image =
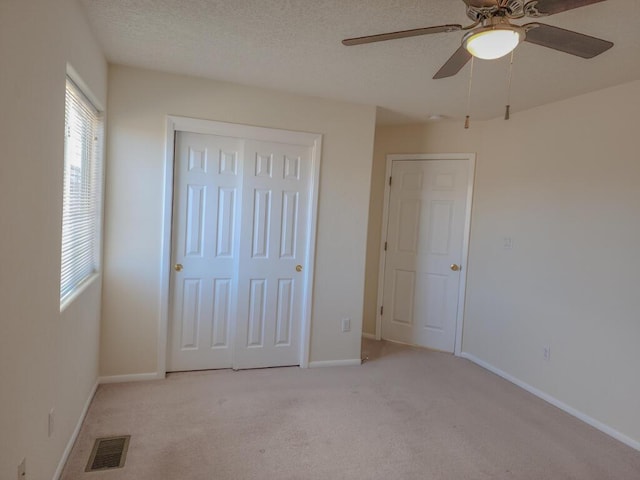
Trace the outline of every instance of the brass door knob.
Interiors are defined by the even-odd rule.
[[[301,272],[303,268],[302,265],[297,265],[295,268],[297,272]]]
[[[179,263],[176,263],[174,266],[175,271],[179,272],[183,270],[183,265]]]
[[[460,270],[460,266],[456,264],[452,264],[450,267],[451,270],[454,271],[458,271]]]

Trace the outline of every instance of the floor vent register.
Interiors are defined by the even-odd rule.
[[[95,443],[88,461],[85,472],[92,472],[120,468],[124,466],[131,435],[102,438],[96,439]]]

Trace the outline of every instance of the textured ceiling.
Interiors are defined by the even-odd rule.
[[[432,80],[434,74],[460,44],[462,32],[439,34],[350,47],[340,44],[343,38],[450,23],[469,24],[462,0],[82,0],[89,18],[110,62],[269,88],[379,106],[378,124],[425,122],[432,114],[462,119],[465,115],[470,64],[452,79]],[[524,43],[516,49],[511,103],[514,116],[520,110],[640,78],[640,0],[608,0],[600,3],[555,15],[541,21],[612,41],[616,46],[595,59],[586,60],[535,45]],[[475,62],[471,113],[474,118],[484,119],[502,116],[506,99],[507,59]]]

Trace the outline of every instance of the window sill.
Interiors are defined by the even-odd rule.
[[[100,272],[95,272],[87,278],[81,283],[71,292],[64,297],[61,301],[60,306],[60,313],[63,313],[84,291],[100,277]]]

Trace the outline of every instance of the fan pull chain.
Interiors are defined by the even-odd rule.
[[[507,102],[504,119],[509,121],[510,117],[510,105],[511,95],[512,77],[513,71],[514,51],[512,51],[508,73],[507,90]]]
[[[467,115],[466,115],[464,128],[469,130],[470,124],[470,110],[471,102],[472,84],[474,68],[474,58],[472,55],[471,60],[470,75],[468,91],[467,104]]]

